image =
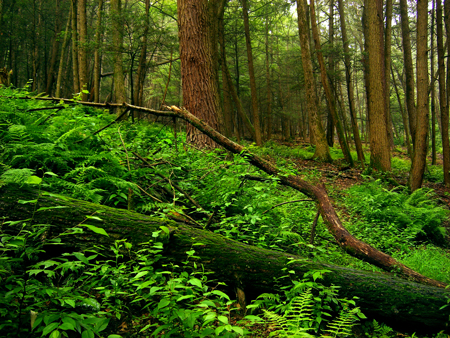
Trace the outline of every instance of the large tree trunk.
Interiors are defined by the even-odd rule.
[[[382,38],[382,8],[380,8],[380,0],[365,0],[365,10],[366,14],[365,31],[365,38],[367,46],[368,62],[368,78],[366,83],[368,96],[369,118],[371,161],[371,166],[376,169],[383,171],[390,171],[391,167],[390,150],[387,131],[386,118],[384,63],[383,43]]]
[[[183,102],[185,107],[190,111],[195,112],[196,116],[205,121],[216,130],[218,126],[219,99],[217,89],[217,79],[214,71],[215,67],[213,63],[213,50],[211,34],[215,32],[212,28],[214,18],[211,11],[207,0],[178,0],[178,26],[179,32],[181,69],[183,92]],[[189,125],[187,127],[187,141],[196,145],[201,148],[206,147],[216,147],[216,144],[207,136],[197,131]]]
[[[315,152],[313,158],[326,162],[331,162],[332,160],[320,117],[317,111],[318,102],[316,94],[310,50],[310,44],[309,31],[306,16],[306,10],[303,0],[297,0],[297,11],[299,35],[301,47],[302,62],[304,78],[307,106],[310,126],[310,138],[314,139],[315,146]]]
[[[144,30],[142,38],[142,43],[137,72],[136,81],[133,100],[134,104],[142,106],[143,104],[140,94],[142,91],[142,87],[144,86],[146,65],[147,55],[148,35],[150,23],[150,0],[145,0],[145,17]]]
[[[424,0],[418,0],[417,7],[417,72],[417,108],[416,131],[414,145],[414,151],[408,184],[411,191],[415,191],[421,187],[426,164],[427,149],[427,145],[429,115],[428,92],[428,68],[427,45],[427,11],[428,1]]]
[[[64,64],[65,52],[67,48],[68,44],[70,40],[70,28],[72,20],[72,7],[70,7],[68,18],[65,31],[63,43],[62,45],[60,58],[58,71],[56,88],[55,95],[57,98],[61,97],[62,78],[64,69]]]
[[[319,32],[317,25],[316,17],[315,12],[315,6],[314,2],[317,0],[311,0],[310,5],[310,12],[312,28],[313,37],[315,44],[316,52],[320,68],[321,79],[325,94],[329,112],[331,113],[338,135],[339,143],[345,159],[352,167],[354,165],[347,142],[339,115],[337,114],[335,102],[335,98],[331,90],[326,68],[325,63],[321,49],[321,45],[320,41]]]
[[[295,271],[295,279],[300,279],[306,272],[316,269],[331,271],[324,275],[323,284],[340,286],[339,295],[343,297],[359,297],[357,303],[366,315],[372,316],[398,328],[405,328],[412,331],[436,332],[447,328],[449,308],[443,310],[439,309],[447,303],[448,291],[444,289],[410,282],[391,275],[361,271],[315,262],[308,261],[301,257],[259,248],[228,239],[220,235],[170,221],[60,196],[41,194],[37,191],[11,185],[0,188],[0,216],[9,221],[31,218],[39,224],[52,224],[46,237],[55,236],[84,221],[87,215],[97,214],[103,221],[89,220],[93,225],[105,229],[109,237],[96,234],[87,230],[83,233],[64,237],[64,249],[69,251],[86,249],[94,245],[102,244],[108,246],[116,239],[127,239],[135,246],[148,241],[154,231],[160,230],[160,226],[169,227],[169,234],[163,239],[165,251],[163,255],[174,262],[183,262],[186,258],[185,252],[192,249],[193,243],[203,243],[195,246],[196,256],[200,257],[199,261],[207,271],[213,271],[213,277],[231,287],[242,288],[247,297],[252,298],[263,292],[274,292],[276,279],[278,284],[293,285],[289,278],[279,278],[285,274],[284,269],[290,260],[298,260],[289,264],[289,269]],[[65,206],[36,212],[33,204],[18,204],[19,199],[26,200],[38,199],[37,207]],[[3,231],[12,233],[21,229],[3,225]],[[52,251],[48,250],[45,255],[52,255]]]
[[[77,10],[78,6],[77,4],[77,0],[72,0],[72,8],[71,6],[72,20],[71,24],[72,32],[72,65],[73,73],[72,71],[73,79],[73,89],[74,93],[79,93],[80,91],[79,73],[78,54],[78,36],[77,21],[78,23],[77,14]]]
[[[386,0],[386,24],[384,34],[384,60],[385,90],[386,112],[386,122],[387,130],[389,141],[391,148],[394,148],[393,127],[392,119],[390,109],[390,75],[391,53],[392,22],[393,2],[392,0]]]

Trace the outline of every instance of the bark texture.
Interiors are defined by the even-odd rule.
[[[371,160],[371,166],[377,170],[386,171],[390,171],[391,167],[390,150],[386,123],[387,119],[385,97],[384,57],[383,48],[382,33],[383,21],[382,12],[378,6],[380,0],[365,0],[366,10],[366,21],[365,37],[367,45],[368,61],[368,80],[366,83],[368,95],[370,140]]]
[[[113,77],[114,85],[114,102],[121,103],[126,102],[126,96],[124,79],[123,62],[122,51],[123,53],[123,28],[124,30],[121,10],[122,12],[122,7],[121,0],[111,0],[110,4],[111,6],[111,12],[113,23],[113,45],[114,79]],[[116,115],[119,116],[123,113],[122,109],[117,109]]]
[[[449,129],[449,92],[450,84],[447,79],[447,86],[446,88],[444,53],[443,35],[442,18],[442,10],[441,1],[437,0],[437,30],[438,52],[439,85],[440,113],[441,111],[441,129],[443,153],[443,163],[444,181],[445,185],[450,186],[450,152]],[[447,32],[447,42],[450,46],[449,36],[450,30],[450,1],[446,0],[444,5],[445,13],[445,20]],[[450,74],[448,67],[450,64],[447,60],[447,74]]]
[[[315,152],[313,158],[321,161],[328,162],[332,161],[326,137],[319,114],[318,115],[317,108],[318,104],[314,80],[310,49],[310,40],[306,10],[303,0],[297,0],[297,11],[299,36],[301,47],[302,62],[304,77],[304,81],[308,113],[311,133],[310,136],[314,141],[315,146]]]
[[[47,237],[54,236],[84,221],[87,215],[97,214],[103,221],[89,220],[93,225],[105,229],[109,237],[98,235],[87,230],[82,234],[64,237],[66,250],[82,250],[98,244],[108,245],[117,239],[128,239],[135,247],[151,238],[153,231],[157,231],[163,225],[169,228],[169,234],[163,239],[165,251],[164,256],[175,262],[183,262],[186,258],[185,251],[192,250],[192,243],[203,243],[195,246],[196,256],[200,257],[199,261],[207,271],[212,271],[214,278],[226,283],[229,287],[238,286],[249,296],[255,296],[263,292],[274,292],[274,279],[283,285],[291,285],[291,280],[287,278],[278,278],[286,274],[283,269],[289,261],[296,260],[288,265],[290,270],[294,270],[296,279],[302,278],[303,274],[313,269],[325,269],[329,270],[322,282],[326,285],[334,284],[341,287],[339,294],[350,298],[354,296],[360,297],[357,303],[366,315],[380,319],[397,328],[406,328],[411,331],[436,332],[447,328],[449,308],[440,311],[440,307],[446,305],[449,291],[444,289],[410,282],[391,275],[355,270],[307,260],[301,257],[259,248],[224,238],[220,235],[182,225],[175,222],[147,216],[125,210],[121,210],[60,196],[41,194],[38,200],[38,207],[64,206],[67,208],[49,209],[34,213],[34,205],[17,203],[19,199],[28,200],[36,199],[38,195],[37,190],[28,190],[23,187],[10,185],[0,188],[0,216],[12,221],[34,217],[34,221],[40,224],[51,224]],[[21,230],[4,226],[2,231],[11,232]]]
[[[351,120],[353,135],[355,143],[358,159],[364,168],[365,157],[363,153],[361,139],[357,121],[356,110],[355,97],[354,93],[352,77],[349,45],[346,24],[345,14],[343,0],[339,0],[338,4],[341,27],[342,38],[343,42],[344,54],[345,72],[346,76],[347,90]]]
[[[414,143],[414,152],[411,167],[409,181],[409,187],[411,191],[415,191],[421,187],[426,164],[427,148],[427,144],[429,116],[428,83],[428,68],[427,45],[427,11],[428,1],[424,0],[418,0],[417,7],[417,64],[416,68],[417,78],[417,108],[416,133]]]
[[[180,49],[181,69],[183,96],[184,106],[190,111],[194,112],[197,117],[205,121],[215,129],[218,128],[219,99],[216,73],[213,61],[214,49],[212,35],[215,31],[213,28],[213,10],[207,0],[178,0],[177,4],[178,12],[178,21]],[[188,125],[187,130],[187,142],[192,143],[201,148],[208,147],[216,147],[216,144],[207,136]]]

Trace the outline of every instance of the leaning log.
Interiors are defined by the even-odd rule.
[[[184,109],[181,109],[175,106],[164,107],[170,111],[162,111],[131,105],[127,103],[119,104],[103,104],[87,102],[76,102],[79,104],[101,108],[108,108],[124,106],[134,111],[139,111],[158,116],[177,118],[181,118],[208,136],[218,144],[233,153],[241,155],[251,164],[270,175],[278,178],[280,183],[298,191],[313,199],[316,203],[325,225],[330,233],[335,239],[339,246],[352,256],[365,261],[389,272],[394,272],[406,279],[421,283],[444,288],[447,286],[445,283],[428,278],[418,273],[395,259],[391,256],[384,253],[362,241],[354,237],[343,225],[330,199],[324,186],[315,186],[297,176],[283,173],[280,169],[249,151],[244,147],[232,141],[221,134],[206,123]],[[76,103],[72,100],[52,98],[38,98],[22,97],[19,99],[34,99],[56,101],[63,101],[66,103]]]
[[[340,285],[339,295],[343,297],[359,297],[357,303],[366,315],[376,318],[397,328],[405,327],[412,331],[433,332],[446,329],[450,312],[450,308],[439,309],[446,304],[450,292],[442,288],[420,284],[402,279],[390,274],[361,271],[307,260],[301,257],[279,252],[259,248],[228,239],[220,235],[188,226],[164,219],[147,216],[125,210],[121,210],[57,195],[51,195],[21,187],[8,185],[0,188],[0,217],[4,219],[2,227],[3,232],[13,232],[15,228],[8,228],[4,221],[14,221],[32,218],[35,223],[52,225],[47,236],[54,236],[86,220],[86,216],[96,214],[102,221],[89,219],[89,223],[106,230],[110,237],[88,232],[64,237],[66,250],[82,250],[98,244],[107,245],[117,239],[126,239],[135,245],[152,239],[152,232],[159,230],[162,225],[169,229],[169,233],[164,239],[164,257],[175,262],[185,261],[187,251],[194,247],[198,261],[208,271],[213,271],[213,278],[226,283],[230,288],[240,288],[248,295],[277,291],[275,286],[292,284],[289,278],[278,279],[286,274],[283,269],[290,260],[289,269],[295,271],[294,279],[300,279],[307,271],[329,269],[321,282],[325,285]],[[34,204],[21,204],[18,200],[34,200],[38,199],[38,208],[45,207],[62,206],[66,208],[49,209],[36,212]],[[47,255],[52,256],[50,250]]]

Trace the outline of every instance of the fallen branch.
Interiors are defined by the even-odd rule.
[[[280,252],[263,249],[228,239],[218,234],[188,226],[165,219],[147,216],[126,210],[121,210],[57,195],[44,193],[11,184],[0,188],[0,217],[7,221],[16,221],[33,218],[36,224],[50,224],[46,237],[54,237],[86,220],[86,215],[96,214],[101,220],[89,219],[92,225],[105,229],[109,237],[98,234],[90,231],[64,236],[64,242],[56,252],[53,246],[48,248],[45,256],[50,259],[64,251],[82,251],[96,245],[112,246],[115,240],[127,239],[136,248],[152,239],[152,234],[163,226],[169,228],[169,233],[159,240],[165,243],[163,256],[175,264],[180,264],[186,260],[186,252],[194,249],[198,260],[196,264],[213,273],[210,278],[226,283],[231,293],[234,287],[242,288],[248,301],[264,292],[278,292],[280,287],[293,285],[291,279],[300,280],[306,272],[313,270],[328,270],[321,283],[340,286],[339,296],[351,298],[355,296],[359,297],[357,304],[367,316],[381,320],[391,326],[429,333],[447,329],[450,308],[439,309],[447,304],[448,290],[431,286],[419,284],[387,274],[356,270],[308,260],[304,258]],[[2,221],[2,233],[17,234],[22,230],[22,223],[8,224]],[[17,200],[31,201],[37,199],[39,211],[35,212],[35,205],[30,203],[22,204]],[[290,271],[287,279],[286,265]],[[59,205],[66,208],[51,208]]]

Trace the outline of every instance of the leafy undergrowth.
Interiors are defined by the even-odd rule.
[[[27,94],[26,90],[1,89],[0,97],[0,186],[6,184],[37,185],[40,189],[114,207],[134,210],[144,214],[173,218],[202,227],[236,240],[259,247],[301,255],[308,258],[361,269],[375,269],[369,265],[349,256],[338,247],[319,219],[315,235],[311,239],[311,227],[317,212],[315,204],[301,194],[279,185],[277,180],[255,169],[242,158],[219,149],[212,151],[199,151],[184,144],[182,131],[176,139],[170,126],[141,121],[113,124],[99,133],[94,133],[114,120],[107,112],[83,106],[43,101],[4,99]],[[249,307],[245,317],[236,301],[225,293],[220,281],[210,280],[201,267],[194,264],[195,246],[188,252],[184,266],[173,266],[163,260],[158,232],[140,248],[132,248],[129,243],[118,241],[112,248],[94,248],[90,251],[71,253],[49,260],[39,259],[44,245],[59,245],[64,238],[43,238],[49,225],[35,225],[27,219],[20,234],[8,235],[8,221],[1,226],[0,263],[0,334],[5,337],[42,336],[56,338],[60,336],[105,337],[183,337],[238,336],[261,337],[276,331],[281,335],[280,324],[293,311],[299,311],[298,301],[310,291],[315,295],[303,313],[303,320],[294,328],[291,322],[288,330],[297,330],[298,334],[345,336],[345,332],[333,331],[332,320],[340,320],[344,328],[353,328],[358,318],[363,318],[353,300],[339,299],[337,289],[322,287],[317,272],[294,281],[291,289],[262,295]],[[269,141],[264,147],[246,147],[280,166],[287,173],[297,174],[314,183],[325,183],[349,229],[360,239],[394,255],[429,277],[447,282],[450,265],[447,251],[436,246],[445,243],[442,223],[449,216],[431,189],[424,188],[409,196],[402,187],[391,188],[381,179],[361,175],[361,170],[350,168],[343,162],[341,152],[333,147],[331,152],[336,164],[323,164],[308,160],[314,151],[309,145],[289,146]],[[379,324],[369,323],[364,332],[373,337],[383,336]],[[395,166],[395,175],[405,174],[406,166],[400,160]],[[29,332],[29,320],[23,313],[32,314],[33,332]],[[265,181],[250,180],[247,175],[261,176]],[[435,181],[438,173],[430,169]],[[83,231],[101,231],[94,227]],[[263,316],[264,309],[273,315]]]

